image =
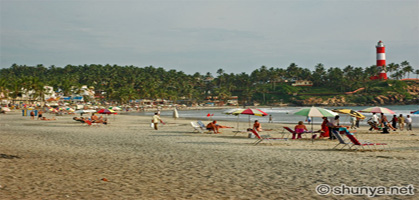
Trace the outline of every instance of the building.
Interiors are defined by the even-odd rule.
[[[312,81],[302,80],[296,80],[298,81],[294,81],[296,82],[291,85],[294,86],[309,86],[309,87],[313,86],[313,82]]]

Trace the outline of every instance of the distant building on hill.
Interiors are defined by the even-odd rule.
[[[296,82],[291,85],[294,86],[313,86],[313,82],[312,81],[302,80],[297,80]]]

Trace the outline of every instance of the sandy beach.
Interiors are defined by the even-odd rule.
[[[256,146],[252,145],[255,139],[247,138],[246,132],[234,136],[233,129],[222,129],[222,134],[196,134],[190,124],[191,120],[166,118],[167,125],[161,125],[160,130],[156,131],[150,128],[151,117],[119,115],[111,117],[109,125],[87,126],[71,119],[74,115],[56,116],[57,121],[40,121],[21,116],[21,112],[15,111],[0,116],[0,199],[326,199],[366,199],[367,196],[350,196],[320,195],[316,193],[316,186],[326,184],[332,187],[344,185],[354,187],[370,186],[374,187],[409,186],[419,187],[419,131],[397,131],[390,134],[381,134],[377,132],[369,132],[365,126],[358,129],[356,135],[358,139],[374,142],[388,143],[391,149],[384,151],[371,151],[335,150],[331,149],[339,142],[327,140],[317,140],[312,143],[309,139],[282,141],[274,141],[272,146],[266,141]],[[262,124],[265,129],[275,130],[262,132],[279,138],[283,124]],[[414,196],[379,196],[378,199],[418,199],[416,188]],[[236,127],[236,122],[218,122],[223,125]]]

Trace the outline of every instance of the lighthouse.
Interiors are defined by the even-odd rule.
[[[380,72],[379,72],[378,76],[374,76],[369,79],[373,79],[371,80],[377,79],[385,80],[387,79],[387,75],[385,70],[386,60],[385,51],[385,47],[382,41],[379,41],[376,46],[376,65],[379,69]]]

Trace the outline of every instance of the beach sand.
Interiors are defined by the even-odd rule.
[[[15,111],[0,116],[0,199],[326,199],[366,199],[366,196],[336,196],[329,194],[324,196],[316,193],[316,185],[325,184],[333,187],[343,185],[355,187],[368,186],[375,187],[406,186],[410,184],[419,188],[419,131],[397,131],[390,134],[381,134],[367,131],[367,126],[357,130],[357,139],[388,143],[392,149],[387,151],[374,151],[332,150],[338,141],[317,140],[312,143],[310,139],[286,141],[274,141],[272,146],[267,141],[255,146],[251,144],[256,140],[247,137],[247,133],[241,133],[234,137],[233,129],[222,129],[222,134],[202,134],[192,133],[193,129],[189,124],[191,120],[179,119],[163,119],[168,123],[156,131],[150,128],[151,117],[119,115],[110,118],[110,124],[90,127],[72,120],[73,115],[56,117],[57,121],[37,121],[21,116],[21,112]],[[283,124],[262,124],[265,129],[271,128],[276,130],[261,133],[279,137]],[[417,190],[415,196],[380,196],[379,199],[418,199]],[[223,125],[237,127],[236,122],[218,122]],[[245,127],[246,122],[239,127]]]

